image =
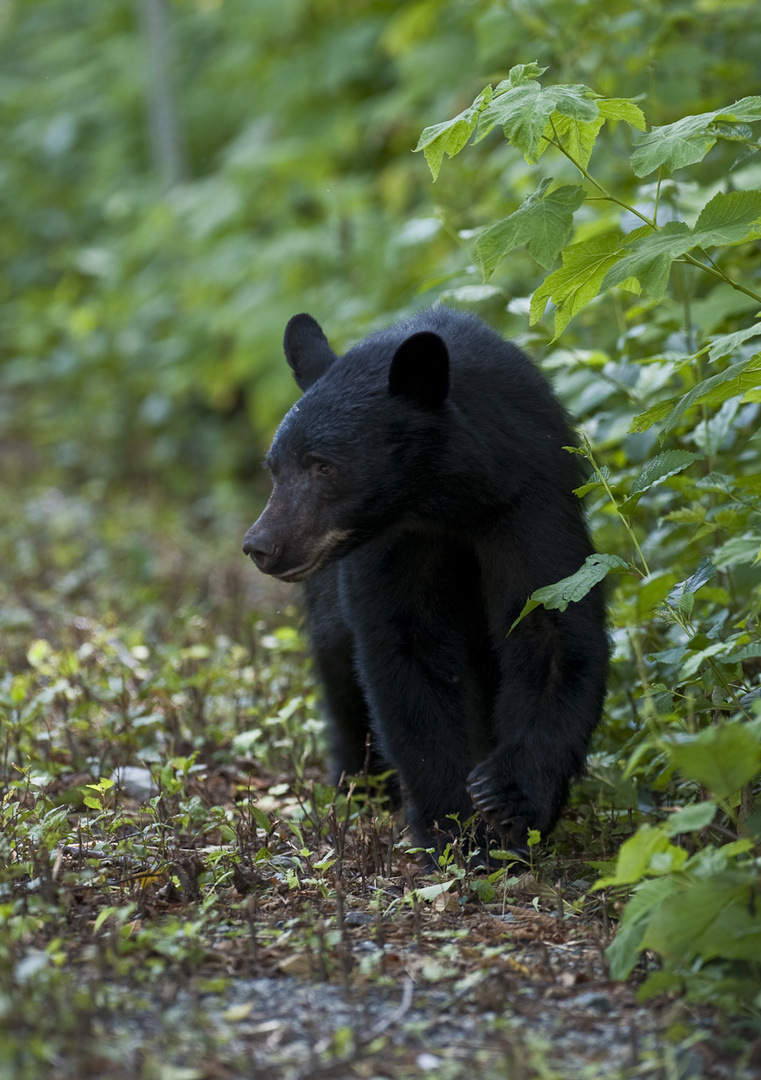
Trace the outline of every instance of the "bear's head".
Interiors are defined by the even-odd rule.
[[[426,330],[407,335],[385,332],[374,335],[339,358],[331,348],[319,324],[308,314],[297,315],[290,319],[284,337],[285,355],[303,395],[281,422],[266,459],[275,484],[264,512],[246,534],[243,549],[262,571],[287,581],[305,580],[326,563],[406,521],[414,523],[436,472],[435,463],[445,444],[450,380],[449,352],[441,336]]]

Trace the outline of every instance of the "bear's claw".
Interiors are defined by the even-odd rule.
[[[502,779],[491,774],[485,762],[472,770],[467,783],[467,790],[474,805],[486,822],[502,836],[512,841],[514,845],[524,846],[531,812],[528,803],[523,794],[516,786],[506,784]]]

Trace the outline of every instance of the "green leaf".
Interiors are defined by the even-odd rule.
[[[717,810],[716,803],[709,801],[706,801],[687,806],[671,815],[665,825],[667,835],[671,837],[684,833],[698,831],[706,827],[712,822]]]
[[[667,876],[645,881],[637,887],[623,913],[620,927],[613,941],[606,951],[611,977],[615,979],[624,979],[630,974],[638,959],[647,925],[647,916],[670,896],[680,892],[680,884],[677,878]],[[597,882],[595,888],[601,887],[601,883]]]
[[[613,571],[629,570],[628,564],[618,556],[607,554],[594,554],[587,557],[581,568],[573,574],[555,583],[536,590],[527,601],[522,611],[510,628],[510,633],[523,618],[537,607],[542,606],[548,609],[566,610],[569,603],[578,601],[588,594],[592,588]]]
[[[729,399],[761,385],[761,352],[748,359],[732,365],[723,372],[704,380],[682,397],[677,399],[668,413],[660,430],[661,440],[673,429],[688,409],[701,404],[713,406],[719,405]]]
[[[719,336],[712,341],[708,351],[709,362],[731,354],[742,344],[746,341],[761,334],[761,321],[736,332]]]
[[[691,615],[694,608],[695,597],[693,593],[685,592],[677,599],[677,608],[679,613],[689,618]]]
[[[701,382],[684,395],[672,397],[653,405],[645,412],[635,417],[628,428],[631,433],[643,432],[658,422],[663,421],[660,431],[661,440],[674,428],[688,409],[698,405],[714,406],[761,386],[761,352],[729,367],[724,371]]]
[[[554,101],[542,95],[539,83],[526,83],[509,90],[491,103],[484,112],[478,127],[478,133],[474,142],[479,142],[496,126],[502,126],[505,137],[516,145],[529,163],[534,163],[540,155],[539,148],[549,117],[554,110]]]
[[[647,464],[632,484],[631,493],[642,493],[668,477],[684,469],[697,459],[698,455],[688,451],[680,450],[671,450],[660,454]]]
[[[656,855],[667,854],[667,869],[679,868],[687,859],[687,852],[669,843],[668,837],[660,828],[650,825],[642,825],[635,834],[623,843],[618,855],[614,876],[599,880],[594,887],[600,888],[612,885],[621,885],[639,882],[647,875],[653,872],[652,862]]]
[[[591,120],[584,120],[572,115],[564,115],[559,112],[552,116],[544,133],[546,139],[556,138],[573,160],[583,168],[588,166],[597,136],[606,120],[623,120],[644,131],[645,127],[645,119],[640,109],[632,102],[626,99],[616,99],[596,98],[595,103],[598,109],[598,116]],[[540,155],[547,144],[541,144],[539,149]]]
[[[250,812],[258,828],[262,829],[266,833],[272,832],[272,823],[264,812],[258,807],[252,806],[250,808]]]
[[[668,755],[675,766],[689,779],[695,780],[719,798],[725,799],[735,794],[758,774],[761,769],[761,743],[744,722],[736,722],[712,727],[682,741],[668,745]]]
[[[693,231],[696,244],[703,246],[716,246],[741,243],[761,236],[761,190],[750,190],[716,194],[706,205],[701,212]]]
[[[582,85],[560,85],[543,88],[534,80],[509,87],[504,93],[495,95],[480,117],[476,141],[480,140],[495,126],[501,126],[506,138],[520,150],[527,162],[535,163],[548,144],[545,138],[550,118],[554,112],[585,122],[594,122],[599,115],[593,91]]]
[[[573,213],[584,201],[584,188],[567,184],[548,193],[551,178],[546,178],[513,214],[482,232],[476,244],[476,254],[483,267],[484,281],[488,279],[507,253],[514,248],[523,244],[534,258],[544,267],[552,265],[570,235],[573,225]]]
[[[669,125],[654,128],[640,140],[637,148],[631,156],[632,168],[637,176],[644,177],[663,165],[671,172],[701,160],[714,145],[720,133],[712,125],[719,123],[750,122],[761,119],[761,97],[745,97],[728,108],[685,117]]]
[[[626,925],[622,923],[617,931],[614,939],[606,950],[606,955],[610,976],[614,980],[624,980],[628,978],[638,961],[642,948],[642,941],[646,928],[646,923],[643,919]]]
[[[674,396],[655,404],[642,413],[633,418],[628,429],[630,433],[640,433],[646,431],[656,423],[668,416],[675,405],[680,400],[679,396]]]
[[[734,895],[721,909],[712,922],[699,937],[693,940],[692,945],[695,954],[706,960],[718,957],[745,961],[761,959],[761,926],[755,908],[755,887],[746,881],[738,881]],[[704,903],[704,896],[696,896],[696,904]]]
[[[555,139],[562,146],[572,159],[586,169],[589,163],[596,139],[606,119],[601,113],[593,121],[583,121],[574,117],[557,114],[550,119],[544,133],[546,141],[541,144],[539,148],[540,157],[549,144],[550,140]]]
[[[531,325],[535,324],[542,316],[549,300],[556,305],[555,324],[555,339],[560,335],[573,317],[597,295],[605,275],[619,257],[622,250],[621,237],[611,233],[592,238],[566,248],[562,253],[562,266],[547,276],[542,284],[534,293],[531,301],[530,314]]]
[[[538,78],[549,69],[546,67],[540,67],[535,60],[527,64],[521,64],[513,66],[510,70],[508,75],[508,79],[504,80],[498,84],[496,92],[501,93],[505,91]]]
[[[627,252],[609,271],[602,283],[601,290],[621,285],[629,278],[635,278],[657,301],[663,298],[668,282],[672,263],[693,248],[742,243],[761,235],[761,191],[719,193],[704,207],[693,231],[682,221],[671,221],[660,229],[643,233],[641,229],[627,238],[624,244]]]
[[[703,556],[700,561],[696,570],[690,577],[681,582],[677,583],[669,594],[669,598],[672,602],[676,602],[677,598],[685,592],[695,593],[716,575],[716,568],[708,557]]]
[[[652,949],[663,955],[684,961],[699,955],[707,959],[718,956],[734,957],[739,956],[751,957],[761,955],[761,925],[756,917],[747,910],[750,900],[750,885],[746,877],[731,876],[691,882],[677,894],[667,898],[653,912],[642,939],[643,947]]]
[[[444,893],[450,890],[457,880],[455,878],[432,885],[416,889],[415,892],[418,899],[430,902],[436,899]]]
[[[632,100],[623,98],[601,98],[596,101],[600,114],[607,120],[622,120],[641,131],[646,131],[646,122],[643,112]]]
[[[698,244],[686,223],[679,221],[668,222],[661,230],[627,239],[627,253],[608,272],[602,283],[601,291],[620,285],[629,278],[636,278],[655,300],[660,300],[664,296],[673,261]]]
[[[113,915],[120,915],[120,908],[113,906],[108,906],[101,909],[95,919],[93,926],[93,933],[97,934],[103,923]]]
[[[622,504],[621,510],[627,512],[634,507],[644,493],[667,478],[679,472],[693,463],[699,456],[689,451],[679,450],[671,450],[660,454],[650,461],[635,479],[632,485],[629,498]]]
[[[435,182],[445,153],[451,158],[460,152],[466,144],[476,127],[480,113],[485,109],[493,93],[491,86],[487,86],[478,96],[470,107],[459,114],[452,120],[425,128],[420,137],[414,152],[423,151]]]
[[[731,537],[714,552],[713,558],[717,568],[722,569],[728,565],[759,562],[759,540],[757,532],[750,535]]]

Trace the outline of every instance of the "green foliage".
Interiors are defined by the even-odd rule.
[[[597,134],[641,124],[644,104],[665,148],[685,140],[749,151],[761,24],[752,2],[710,5],[690,1],[668,11],[643,0],[627,7],[590,0],[543,0],[541,11],[496,0],[434,4],[427,0],[258,0],[164,2],[169,19],[166,52],[155,56],[133,0],[84,7],[73,0],[7,0],[0,16],[0,80],[6,135],[0,181],[3,228],[0,232],[0,437],[4,448],[23,441],[52,478],[117,482],[155,476],[185,496],[203,498],[210,487],[254,474],[275,424],[296,395],[280,349],[285,322],[296,310],[313,310],[338,346],[437,298],[476,300],[507,333],[523,330],[523,320],[500,305],[502,283],[485,291],[474,283],[469,252],[450,238],[482,221],[496,229],[481,264],[487,275],[511,243],[527,241],[544,266],[564,249],[564,274],[572,254],[565,237],[579,186],[560,172],[539,199],[516,169],[505,171],[486,138],[455,177],[440,176],[441,206],[434,212],[418,158],[410,154],[425,115],[458,116],[430,134],[428,155],[457,153],[475,128],[507,127],[527,152],[548,158],[544,117],[580,163],[586,164]],[[172,89],[174,134],[181,149],[180,180],[169,190],[151,147],[152,55]],[[553,280],[559,320],[572,317],[575,300],[595,296],[583,271],[576,287]],[[536,268],[514,247],[508,289],[521,295]],[[464,109],[481,72],[494,72],[494,86]],[[618,140],[601,171],[620,179]],[[579,239],[585,259],[595,261],[598,233]],[[509,57],[537,57],[534,62],[508,68]],[[725,109],[727,82],[741,103]],[[672,132],[689,111],[696,127]],[[561,284],[576,296],[561,303]]]
[[[438,175],[444,148],[450,157],[460,152],[468,142],[463,123],[479,142],[497,125],[529,164],[535,164],[548,148],[554,147],[579,169],[596,198],[626,206],[586,170],[595,144],[606,119],[623,120],[636,127],[644,127],[643,113],[633,102],[601,99],[601,109],[592,90],[584,86],[554,86],[542,88],[537,80],[545,70],[534,64],[516,66],[507,81],[483,90],[468,110],[450,123],[459,134],[453,142],[447,124],[425,129],[416,148],[424,151],[435,180]],[[718,193],[702,208],[694,228],[674,219],[662,225],[630,205],[629,211],[647,224],[622,237],[616,232],[594,237],[591,249],[582,245],[573,251],[573,260],[556,279],[551,274],[532,304],[532,320],[537,321],[550,299],[560,308],[574,297],[574,316],[600,293],[621,284],[639,293],[643,288],[657,301],[663,298],[674,262],[696,248],[745,244],[761,235],[761,190]],[[553,177],[544,177],[518,210],[507,219],[483,231],[475,247],[487,280],[507,253],[522,243],[543,267],[549,268],[564,248],[573,229],[574,215],[588,195],[583,187],[567,184],[550,191]],[[632,170],[639,177],[661,165],[673,169],[700,161],[720,137],[730,139],[738,135],[738,122],[761,120],[761,98],[746,98],[725,112],[713,112],[658,129],[657,147],[643,172],[642,147],[631,155]],[[568,289],[580,273],[579,259],[584,267],[585,288]],[[723,125],[711,139],[697,135],[713,129],[719,118]],[[709,272],[730,279],[714,266],[697,263]],[[556,326],[556,335],[567,325],[570,315]],[[738,138],[755,147],[741,132]]]
[[[757,238],[761,235],[761,168],[750,155],[761,148],[753,127],[761,118],[761,99],[754,97],[675,121],[634,138],[628,185],[620,176],[605,180],[605,121],[615,119],[642,130],[644,116],[631,100],[603,98],[584,85],[540,85],[543,68],[519,64],[494,90],[488,86],[454,122],[458,139],[445,124],[424,130],[419,143],[436,179],[445,151],[450,157],[465,150],[465,120],[476,144],[497,126],[534,172],[534,187],[513,214],[478,233],[474,248],[486,279],[494,280],[502,259],[521,245],[550,274],[537,284],[530,302],[531,323],[539,324],[549,303],[555,306],[555,335],[568,343],[548,360],[577,414],[589,413],[581,448],[593,474],[576,494],[592,496],[602,550],[629,553],[591,556],[575,574],[534,592],[518,619],[540,605],[561,611],[610,574],[615,651],[606,740],[626,780],[636,779],[654,809],[664,798],[682,809],[646,820],[620,848],[611,873],[603,874],[597,886],[634,891],[608,953],[613,976],[627,977],[645,948],[661,956],[662,970],[644,987],[644,995],[682,987],[691,997],[757,1006],[761,929],[753,901],[760,885],[761,837],[753,802],[761,787],[761,727],[750,712],[757,697],[757,622],[761,606],[761,448],[756,434],[761,400],[761,356],[757,349],[758,323],[741,321],[761,315]],[[591,339],[608,311],[620,329],[617,358],[599,348],[586,354],[572,343]],[[727,171],[738,164],[729,185],[695,169],[719,143]],[[642,189],[637,180],[660,169],[655,185]],[[566,183],[569,163],[582,183]],[[669,181],[665,170],[693,169]]]
[[[758,774],[761,746],[758,723],[751,729],[738,722],[703,731],[691,740],[668,747],[668,755],[686,777],[701,781],[717,798],[687,806],[658,826],[644,825],[620,849],[613,876],[601,878],[597,887],[635,884],[634,893],[625,910],[619,932],[607,952],[613,977],[624,978],[632,971],[642,948],[660,953],[664,967],[641,988],[643,998],[664,988],[681,988],[698,1000],[713,1000],[718,994],[725,1003],[741,1001],[758,1007],[757,976],[761,959],[761,930],[755,910],[755,898],[761,879],[757,834],[721,846],[705,843],[690,858],[685,847],[672,842],[672,837],[682,841],[709,828],[721,804],[736,797],[742,785]]]

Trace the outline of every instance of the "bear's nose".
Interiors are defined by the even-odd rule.
[[[253,560],[261,571],[267,572],[277,561],[283,548],[271,539],[247,533],[244,539],[243,552]]]

